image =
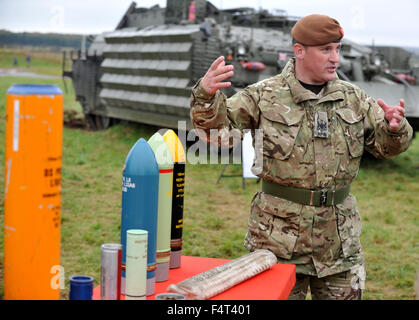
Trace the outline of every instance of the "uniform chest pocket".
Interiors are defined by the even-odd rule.
[[[348,108],[336,109],[338,121],[343,131],[350,155],[352,158],[356,158],[362,156],[364,149],[364,130],[363,121],[364,115],[359,115],[355,113],[352,109]]]
[[[305,112],[301,109],[288,107],[288,106],[276,104],[266,106],[262,104],[260,107],[262,115],[261,118],[261,129],[263,129],[263,154],[269,157],[281,160],[285,160],[289,158],[291,154],[298,134],[301,127],[302,119]]]

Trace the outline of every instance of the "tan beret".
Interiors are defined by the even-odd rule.
[[[304,17],[299,20],[294,26],[291,31],[292,37],[299,43],[310,46],[316,46],[338,41],[342,39],[344,34],[343,30],[340,25],[338,21],[326,15],[313,14]]]

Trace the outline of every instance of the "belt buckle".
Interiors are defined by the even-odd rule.
[[[327,191],[321,191],[320,198],[320,205],[322,206],[326,206],[327,202]]]

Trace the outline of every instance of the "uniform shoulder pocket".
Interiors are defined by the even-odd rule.
[[[263,150],[264,154],[270,157],[281,160],[285,160],[289,158],[294,146],[298,133],[300,129],[303,117],[305,113],[304,110],[296,106],[288,106],[283,104],[269,103],[270,104],[261,103],[260,108],[262,116],[261,119],[260,126],[263,130],[264,135]]]
[[[304,114],[304,110],[295,106],[289,106],[282,104],[264,104],[262,103],[260,107],[263,116],[269,120],[275,122],[277,122],[291,126],[296,125],[301,122],[302,117]]]

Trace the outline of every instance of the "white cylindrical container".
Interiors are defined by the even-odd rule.
[[[127,230],[126,255],[126,277],[125,290],[126,300],[146,300],[147,276],[147,252],[148,232],[145,230],[135,229]]]
[[[121,288],[121,278],[122,248],[122,244],[111,243],[101,245],[101,300],[120,300]]]

